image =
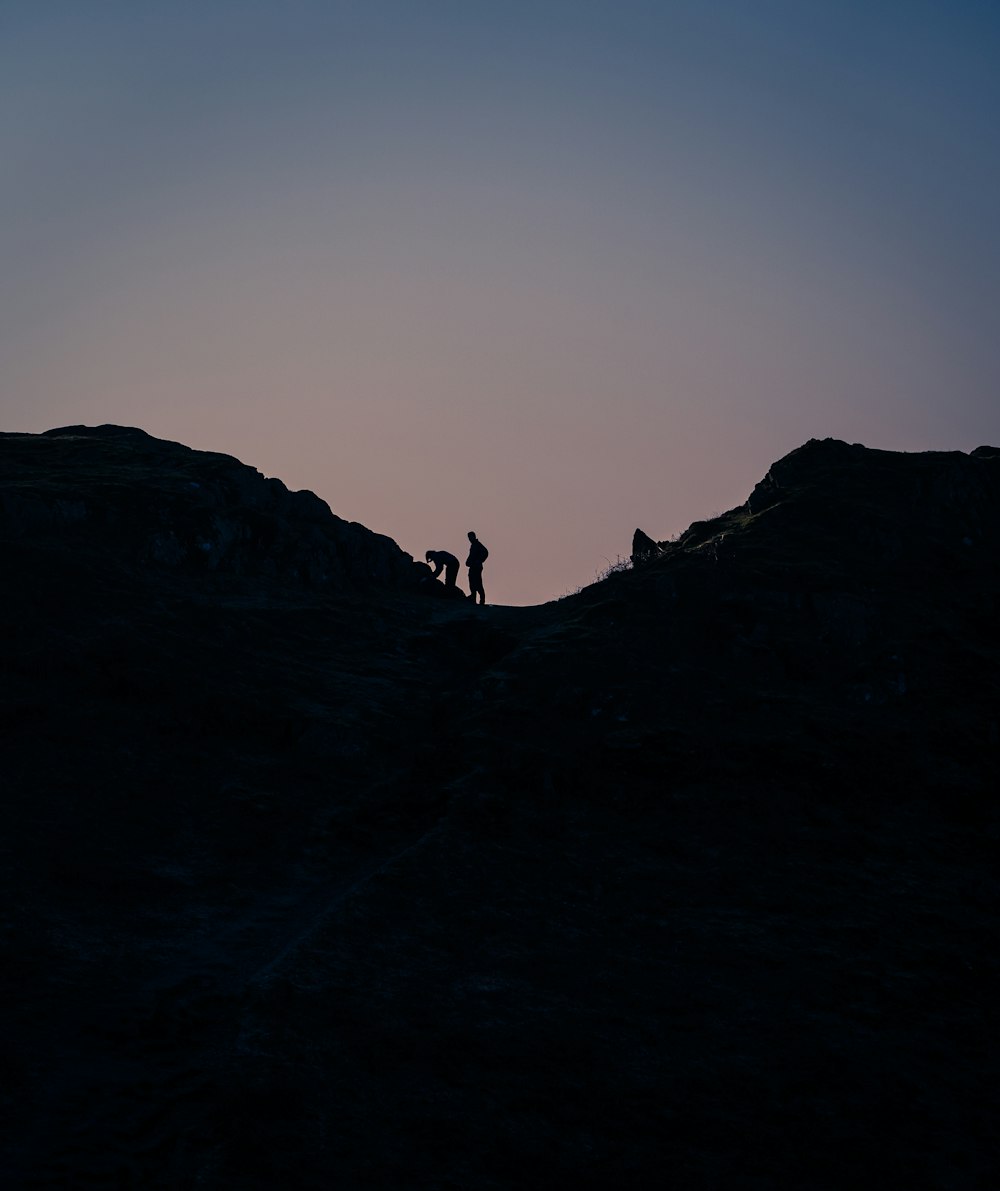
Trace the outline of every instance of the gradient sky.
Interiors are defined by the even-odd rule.
[[[627,552],[637,524],[658,539],[741,502],[771,462],[811,437],[833,436],[889,449],[967,449],[1000,439],[1000,12],[997,1],[644,0],[281,0],[0,0],[0,430],[35,431],[72,423],[120,422],[203,449],[223,451],[324,498],[337,514],[390,535],[415,556],[432,547],[463,552],[470,527],[490,546],[486,592],[494,602],[529,603],[565,595]]]

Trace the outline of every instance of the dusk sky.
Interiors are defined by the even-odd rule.
[[[661,539],[744,500],[771,462],[811,437],[833,436],[893,450],[964,449],[1000,440],[1000,3],[988,1],[718,0],[478,2],[474,0],[0,0],[0,430],[33,432],[72,423],[132,425],[200,449],[223,451],[326,500],[336,514],[392,536],[406,551],[464,550],[470,528],[491,548],[484,581],[490,602],[535,603],[571,592],[628,550],[636,526]]]

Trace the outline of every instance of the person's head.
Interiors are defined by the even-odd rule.
[[[476,541],[476,535],[474,531],[468,531],[468,537],[470,541]]]

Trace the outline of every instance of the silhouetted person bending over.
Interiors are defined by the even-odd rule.
[[[436,579],[444,569],[445,575],[445,587],[456,587],[457,576],[459,565],[459,559],[449,552],[429,550],[424,553],[428,565],[434,565],[433,577]]]
[[[478,593],[480,603],[485,605],[485,596],[482,579],[482,567],[488,556],[488,551],[473,531],[469,531],[468,536],[470,543],[469,554],[466,563],[469,573],[469,580],[470,598],[475,602]]]

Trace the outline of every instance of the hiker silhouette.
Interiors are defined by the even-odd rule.
[[[482,569],[489,552],[473,531],[469,531],[468,536],[470,543],[469,553],[466,563],[469,573],[469,585],[470,593],[469,598],[475,602],[477,594],[480,598],[478,602],[484,605],[486,602],[482,579]]]
[[[445,586],[451,588],[456,586],[457,575],[459,566],[459,558],[447,551],[429,550],[424,553],[428,565],[434,565],[433,578],[437,578],[444,569],[445,575]]]

